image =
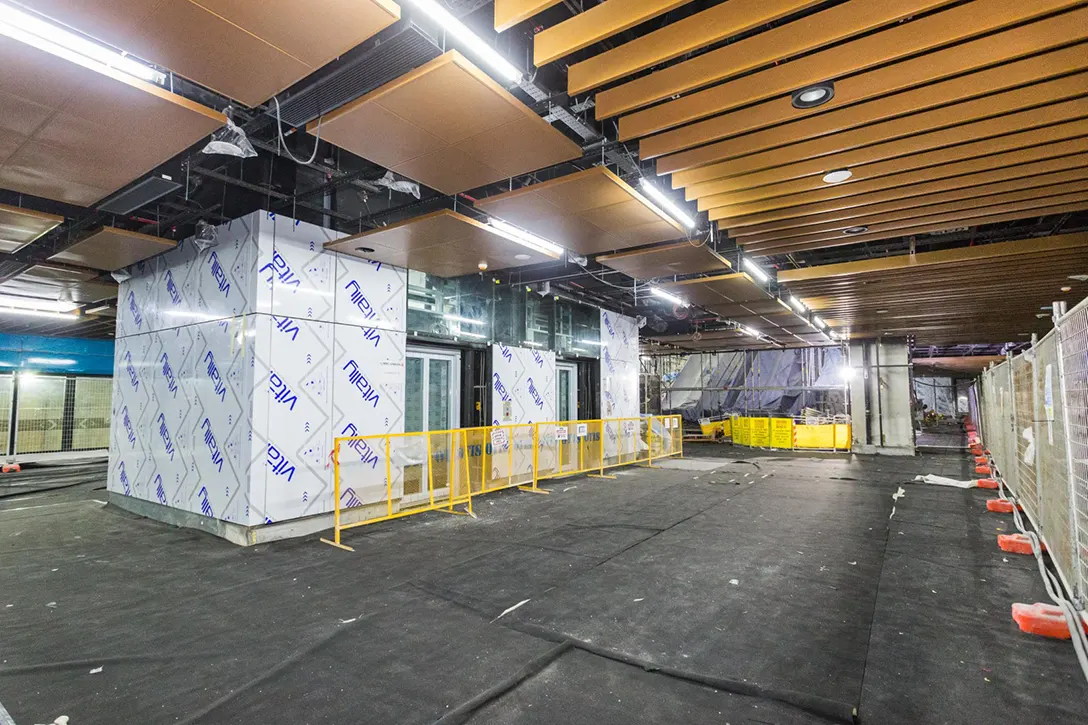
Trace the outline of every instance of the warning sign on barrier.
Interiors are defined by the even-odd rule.
[[[749,441],[749,445],[753,447],[770,447],[770,419],[766,418],[750,418]]]
[[[569,432],[567,426],[557,426],[555,430],[555,437],[557,441],[565,441],[569,439]]]
[[[622,431],[625,436],[629,436],[634,434],[635,430],[635,421],[623,421],[622,427]]]
[[[508,445],[508,434],[506,429],[500,428],[491,429],[491,443],[493,449],[505,449]]]
[[[576,433],[577,437],[586,437],[588,433],[588,424],[583,423],[579,423],[576,427]]]
[[[789,418],[775,418],[771,420],[771,438],[770,447],[774,448],[789,449],[793,449],[793,420]]]

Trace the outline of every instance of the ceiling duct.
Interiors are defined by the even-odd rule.
[[[365,52],[343,63],[333,71],[280,103],[281,122],[292,127],[301,127],[310,121],[376,89],[440,55],[442,50],[414,25],[409,24],[402,31]]]
[[[100,211],[120,215],[126,215],[155,201],[181,188],[181,184],[166,175],[154,174],[129,187],[105,201],[96,208]]]

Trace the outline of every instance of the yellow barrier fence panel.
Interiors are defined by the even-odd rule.
[[[770,443],[770,447],[777,449],[790,449],[794,448],[793,431],[794,422],[792,418],[771,418]]]
[[[722,421],[722,432],[723,438],[732,438],[732,420],[728,418]]]
[[[834,425],[817,425],[797,424],[795,428],[795,447],[799,449],[810,449],[833,450],[835,445],[835,430]]]
[[[834,424],[834,446],[836,450],[850,450],[852,443],[852,430],[850,424]]]
[[[766,448],[770,446],[770,418],[750,418],[749,443],[750,446],[755,447]]]
[[[745,417],[739,417],[734,421],[735,425],[734,430],[733,442],[738,445],[750,446],[750,419]]]

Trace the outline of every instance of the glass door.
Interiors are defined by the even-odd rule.
[[[578,403],[577,366],[570,363],[557,363],[556,391],[557,420],[561,422],[573,421],[579,419]],[[563,470],[568,470],[576,464],[576,437],[572,425],[568,425],[568,437],[566,442],[557,442],[558,454]]]
[[[410,348],[407,353],[406,367],[405,414],[405,433],[438,431],[450,431],[458,427],[460,387],[460,354],[438,350]],[[439,500],[449,497],[449,480],[453,457],[456,451],[455,433],[408,437],[405,445],[409,460],[405,462],[402,503],[410,504],[432,499]]]

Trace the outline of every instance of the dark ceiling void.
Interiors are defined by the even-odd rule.
[[[1065,236],[1088,230],[1088,116],[1082,75],[1088,72],[1088,8],[1073,0],[1014,3],[1003,0],[752,0],[610,3],[587,0],[447,0],[444,7],[523,76],[511,83],[414,0],[403,1],[397,19],[378,1],[369,37],[327,34],[329,45],[295,70],[289,50],[308,27],[275,41],[277,78],[266,78],[280,107],[238,77],[189,77],[144,34],[141,57],[161,70],[174,97],[231,117],[255,148],[251,158],[204,154],[205,137],[126,184],[84,204],[0,186],[0,204],[37,214],[37,224],[0,256],[0,287],[28,294],[31,269],[53,259],[100,295],[114,283],[110,274],[60,254],[106,227],[176,242],[193,234],[198,222],[221,223],[263,208],[355,236],[447,210],[481,223],[511,200],[539,198],[558,181],[602,166],[625,187],[648,197],[643,182],[664,193],[656,208],[671,204],[695,221],[692,230],[674,224],[667,238],[614,234],[646,210],[601,197],[581,206],[576,196],[552,200],[550,241],[578,252],[565,258],[503,269],[490,274],[503,285],[548,284],[559,295],[646,318],[646,336],[683,341],[718,330],[736,330],[744,315],[698,306],[680,307],[652,290],[756,265],[769,279],[756,281],[776,303],[788,303],[794,288],[776,277],[815,267]],[[418,164],[375,151],[399,173],[345,149],[366,153],[367,144],[320,136],[319,120],[425,66],[452,49],[492,77],[510,99],[553,128],[575,158],[476,187],[431,182],[457,194],[408,183]],[[1000,354],[1023,343],[1022,331],[997,327],[915,338],[916,354],[933,358]],[[114,299],[80,301],[78,321],[0,316],[0,332],[112,337]],[[458,99],[427,95],[422,87],[408,100],[419,126],[473,115]],[[501,123],[480,123],[495,144],[516,155],[518,139]],[[105,25],[87,16],[55,19],[104,42]],[[22,142],[7,129],[0,132],[0,170]],[[871,333],[829,315],[828,328],[842,338]],[[382,102],[390,140],[405,116]],[[25,93],[0,71],[0,99]],[[1071,281],[1068,296],[1071,304],[1088,294],[1083,282]],[[814,88],[833,89],[815,102],[796,100]],[[473,159],[488,155],[487,137],[474,144]],[[669,255],[681,243],[707,251]],[[667,257],[662,265],[618,263]],[[808,325],[813,344],[832,344]],[[183,58],[185,68],[200,68],[199,58]]]

